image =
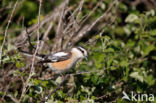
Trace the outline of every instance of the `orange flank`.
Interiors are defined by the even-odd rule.
[[[64,61],[57,62],[51,63],[51,66],[56,69],[57,67],[57,70],[63,70],[71,68],[71,66],[74,64],[72,63],[73,61],[71,56],[71,59],[68,59]],[[72,56],[76,55],[73,53],[72,53]]]
[[[68,60],[58,62],[52,63],[51,62],[51,66],[54,68],[57,68],[57,70],[63,70],[69,68],[71,65],[72,59],[68,59]]]

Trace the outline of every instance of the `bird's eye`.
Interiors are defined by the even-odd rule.
[[[80,49],[82,48],[77,48],[83,53],[84,55],[84,50]]]

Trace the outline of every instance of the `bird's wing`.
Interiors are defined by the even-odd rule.
[[[70,58],[72,54],[70,52],[66,53],[68,52],[58,52],[50,55],[48,55],[44,58],[45,59],[40,62],[44,63],[53,62],[58,62],[66,60]]]

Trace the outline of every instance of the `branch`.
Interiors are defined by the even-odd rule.
[[[46,42],[47,37],[50,32],[51,28],[52,30],[53,24],[54,23],[50,23],[48,27],[48,28],[44,34],[43,38],[40,45],[39,52],[40,54],[42,50],[42,49],[44,45],[45,40]]]
[[[38,19],[38,24],[37,28],[38,26],[37,31],[37,46],[34,54],[33,55],[32,63],[30,73],[28,78],[24,84],[21,96],[19,101],[21,101],[26,91],[26,87],[27,87],[30,80],[34,73],[34,68],[35,58],[39,48],[39,43],[40,43],[39,39],[40,35],[40,30],[39,32],[40,28],[40,17],[42,2],[42,0],[40,0],[39,8]]]
[[[2,57],[2,50],[5,43],[8,31],[9,25],[10,27],[11,20],[12,18],[18,3],[18,0],[17,0],[15,4],[11,13],[11,15],[8,21],[8,23],[6,27],[4,37],[1,48],[0,49],[0,63],[1,65]]]
[[[40,23],[40,27],[43,27],[43,25],[52,21],[56,21],[58,19],[60,12],[60,11],[62,8],[64,4],[64,2],[57,7],[51,12],[44,17],[44,18]],[[13,41],[21,41],[19,40],[23,41],[23,36],[24,38],[27,34],[25,30],[20,32],[22,33],[19,35],[19,36],[12,40]],[[38,27],[38,23],[37,23],[33,25],[26,30],[30,33],[31,31],[31,33],[36,32],[36,31]]]
[[[81,39],[87,35],[91,30],[92,28],[93,30],[93,26],[94,28],[97,24],[98,23],[103,19],[104,19],[105,16],[107,19],[107,15],[114,6],[116,4],[116,5],[119,4],[118,2],[117,4],[115,3],[119,1],[117,0],[115,0],[109,7],[105,12],[105,13],[95,20],[90,26],[83,29],[84,30],[79,30],[79,31],[74,34],[76,35],[73,35],[73,39],[72,39],[71,43],[68,44],[72,44],[72,46],[76,44],[74,43],[76,43]]]
[[[59,23],[57,28],[57,32],[55,38],[55,43],[53,47],[53,52],[61,50],[62,44],[63,34],[63,30],[64,24],[63,20],[65,12],[65,8],[66,9],[69,2],[69,0],[65,0],[64,3],[64,5],[61,13],[60,14],[60,18]]]
[[[64,79],[55,90],[52,91],[49,95],[42,99],[40,103],[44,103],[49,99],[51,95],[55,93],[56,91],[60,89],[62,85],[63,85],[70,75],[71,74],[67,74],[64,78]]]
[[[16,103],[20,103],[20,101],[19,101],[14,97],[12,96],[14,95],[9,94],[8,97],[10,97],[12,101],[14,101]]]

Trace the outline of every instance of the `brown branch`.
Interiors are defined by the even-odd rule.
[[[14,6],[9,19],[8,22],[8,23],[5,30],[4,37],[0,50],[0,63],[1,65],[2,57],[2,50],[5,43],[8,32],[8,29],[10,25],[12,18],[18,3],[18,0],[17,0]]]
[[[40,103],[44,103],[49,99],[51,95],[55,93],[56,91],[60,89],[62,85],[63,85],[70,75],[71,74],[67,74],[64,78],[64,79],[55,90],[54,90],[47,96],[42,99]]]
[[[14,95],[9,94],[8,97],[10,97],[12,101],[14,101],[16,103],[20,103],[20,101],[19,101],[14,97],[12,96]]]
[[[109,68],[105,68],[102,70],[98,70],[94,71],[96,70],[93,71],[81,72],[79,72],[70,74],[66,74],[66,77],[65,75],[64,79],[55,90],[54,90],[47,96],[42,99],[40,103],[44,103],[49,99],[51,95],[55,93],[55,92],[61,88],[61,87],[65,82],[68,78],[69,76],[73,76],[85,74],[96,73],[102,73],[102,72],[107,70],[107,69],[111,68],[110,66]],[[49,78],[52,79],[54,78]]]
[[[51,29],[52,29],[53,25],[53,23],[50,23],[48,27],[48,28],[44,34],[43,38],[40,45],[39,52],[40,54],[41,52],[43,47],[48,35],[49,34]]]
[[[78,18],[80,15],[81,14],[83,5],[85,0],[82,0],[80,3],[78,10],[79,10],[77,15],[76,20],[78,20]]]
[[[3,100],[7,93],[10,86],[10,83],[6,86],[5,91],[1,99]]]
[[[65,0],[64,2],[65,2],[61,13],[60,16],[59,24],[58,25],[57,32],[55,38],[55,43],[53,47],[53,52],[58,51],[62,49],[62,45],[63,33],[64,24],[63,20],[65,12],[66,9],[69,2],[69,0]]]
[[[39,32],[40,28],[40,17],[42,2],[42,0],[40,0],[39,8],[38,17],[38,24],[37,28],[38,26],[37,31],[37,46],[34,54],[33,55],[32,63],[30,72],[29,76],[24,84],[22,91],[22,93],[19,101],[21,101],[26,91],[26,87],[27,87],[29,82],[31,78],[34,74],[34,68],[35,58],[38,51],[40,42],[39,40],[40,34],[40,30]]]
[[[93,9],[87,16],[84,17],[86,18],[81,19],[80,23],[83,24],[84,24],[85,21],[88,20],[88,19],[95,11],[100,5],[102,2],[102,0],[100,0]]]
[[[105,18],[103,17],[107,17],[107,15],[114,6],[116,3],[117,2],[119,1],[117,0],[115,0],[109,7],[106,11],[106,12],[93,22],[90,26],[83,29],[84,30],[80,30],[80,31],[75,33],[75,35],[74,35],[72,40],[70,44],[72,44],[72,46],[75,45],[76,41],[77,42],[84,37],[90,32],[92,28],[94,28],[97,24],[98,23],[103,19]],[[116,6],[117,6],[117,5],[116,4]]]
[[[40,25],[40,27],[42,27],[47,23],[56,21],[58,19],[60,12],[60,11],[62,8],[64,4],[64,2],[57,7],[51,12],[45,16],[43,20],[41,20]],[[20,32],[22,33],[19,35],[19,36],[12,40],[13,41],[23,41],[23,37],[27,36],[27,34],[25,30],[24,30]],[[33,33],[37,31],[38,25],[37,23],[33,25],[28,28],[27,30],[29,33]]]
[[[63,36],[68,36],[65,41],[64,46],[63,44],[63,49],[66,49],[67,47],[67,45],[71,39],[75,32],[76,31],[80,29],[80,27],[77,22],[79,16],[82,10],[83,4],[84,4],[84,0],[80,0],[82,1],[79,3],[79,5],[74,11],[71,15],[70,18],[70,24],[68,24],[64,31],[64,34],[68,34],[70,35],[65,35]],[[76,19],[75,16],[76,12],[77,14]]]

